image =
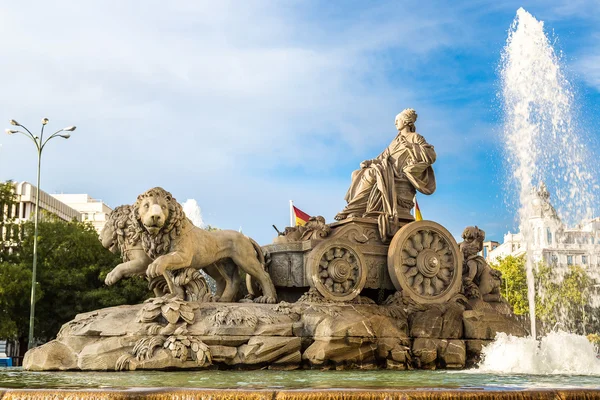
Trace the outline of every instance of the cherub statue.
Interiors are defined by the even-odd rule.
[[[459,247],[464,256],[463,273],[463,286],[465,294],[468,298],[478,298],[488,302],[499,302],[501,298],[500,290],[501,286],[501,272],[490,267],[484,258],[479,253],[483,248],[483,243],[485,239],[485,232],[476,226],[465,228],[462,235],[464,241],[460,243]]]

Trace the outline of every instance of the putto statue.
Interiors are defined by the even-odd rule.
[[[396,137],[391,143],[380,155],[373,159],[364,161],[360,165],[361,169],[354,171],[352,175],[352,181],[345,198],[348,203],[344,210],[337,214],[335,220],[341,220],[352,217],[375,218],[379,220],[380,232],[389,235],[386,228],[389,223],[397,222],[398,217],[411,219],[410,211],[414,206],[414,198],[417,190],[428,195],[433,193],[436,188],[435,176],[432,166],[436,159],[436,154],[432,145],[428,144],[424,138],[416,132],[415,123],[417,119],[417,114],[414,109],[406,109],[396,116],[395,123],[398,133]]]
[[[463,232],[462,237],[464,241],[459,244],[462,253],[464,258],[463,275],[463,289],[467,297],[481,299],[487,302],[500,302],[502,297],[500,293],[501,283],[501,272],[490,267],[484,258],[479,254],[483,248],[483,243],[485,239],[485,232],[476,226],[469,226]]]

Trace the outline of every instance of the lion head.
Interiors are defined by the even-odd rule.
[[[133,207],[129,205],[122,205],[114,209],[110,214],[100,234],[100,239],[103,246],[113,253],[120,253],[124,261],[128,261],[126,250],[138,243],[142,232],[142,229],[135,218]]]
[[[155,187],[138,196],[134,209],[136,219],[145,229],[147,233],[142,235],[142,244],[145,251],[152,259],[169,252],[171,240],[180,235],[182,226],[186,218],[181,206],[171,194],[160,187]]]

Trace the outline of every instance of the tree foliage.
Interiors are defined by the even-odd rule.
[[[139,303],[149,295],[146,281],[142,279],[126,279],[111,287],[106,287],[103,282],[106,275],[110,270],[120,263],[121,259],[102,247],[97,233],[91,225],[75,221],[67,222],[46,218],[38,224],[37,298],[35,316],[35,337],[44,340],[52,339],[64,323],[74,318],[76,314],[110,306]],[[24,225],[24,236],[18,247],[14,249],[12,260],[0,265],[0,305],[2,309],[0,337],[26,339],[29,327],[29,295],[31,287],[31,272],[33,253],[34,224],[30,221]]]
[[[519,315],[528,314],[529,312],[528,294],[525,264],[525,260],[524,256],[507,256],[491,266],[496,269],[502,272],[502,277],[503,283],[501,291],[502,295],[511,305],[515,314]]]
[[[591,295],[590,288],[595,284],[583,268],[579,266],[568,266],[559,277],[559,268],[540,262],[534,270],[536,293],[535,302],[536,316],[544,328],[551,329],[558,323],[560,328],[575,332],[581,332],[599,328],[596,321],[592,321],[589,314],[600,312],[598,309],[592,310],[589,305]],[[508,256],[491,265],[503,273],[503,283],[502,294],[513,307],[514,313],[520,315],[529,313],[528,293],[525,260],[524,256],[516,257]]]
[[[11,213],[12,208],[16,203],[16,197],[14,193],[14,188],[12,180],[5,182],[0,182],[0,262],[5,261],[10,256],[9,249],[10,242],[9,241],[13,232],[15,216]]]

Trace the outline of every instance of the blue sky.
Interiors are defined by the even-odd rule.
[[[404,108],[413,107],[418,113],[417,129],[436,149],[437,193],[418,197],[424,217],[441,223],[458,237],[465,226],[475,224],[486,230],[489,239],[501,240],[504,233],[515,228],[515,211],[504,185],[507,173],[502,154],[498,66],[508,29],[520,5],[545,23],[546,31],[555,36],[557,50],[562,52],[567,75],[575,87],[581,129],[597,155],[600,117],[600,3],[596,1],[466,1],[462,2],[408,1],[297,1],[184,1],[6,2],[0,6],[0,43],[3,61],[0,65],[0,112],[7,124],[11,117],[36,130],[42,117],[50,118],[50,127],[79,126],[68,141],[52,141],[44,152],[42,189],[49,192],[87,193],[114,206],[135,201],[136,195],[154,186],[163,186],[182,202],[191,197],[199,202],[205,223],[222,228],[239,229],[266,245],[275,236],[271,223],[282,229],[289,220],[288,199],[308,213],[324,215],[329,222],[342,207],[351,174],[361,161],[378,155],[395,136],[394,116]],[[0,179],[35,181],[36,155],[31,143],[23,137],[1,135]]]

